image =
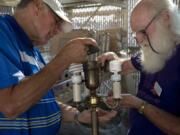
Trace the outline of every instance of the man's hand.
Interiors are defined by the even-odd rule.
[[[143,100],[133,95],[129,94],[121,94],[121,98],[122,97],[120,101],[119,102],[119,107],[123,107],[130,108],[139,109],[139,108],[143,102]],[[109,105],[112,105],[113,103],[113,97],[108,97],[107,101],[105,102]]]
[[[108,122],[114,117],[116,116],[117,112],[115,111],[111,111],[111,112],[103,110],[99,108],[98,107],[97,111],[99,122],[100,124],[104,124]],[[83,123],[88,124],[92,123],[91,122],[91,110],[89,109],[90,110],[85,110],[79,114],[78,120]]]
[[[104,65],[106,61],[117,60],[119,60],[119,57],[113,52],[109,52],[105,53],[97,57],[97,60],[103,64],[101,65]]]
[[[64,122],[74,122],[75,120],[76,115],[78,111],[77,108],[75,108],[71,106],[64,104],[60,102],[58,102],[62,110],[62,117]],[[111,111],[111,112],[103,110],[99,108],[97,108],[98,119],[99,119],[100,124],[103,124],[109,122],[112,118],[116,116],[117,112],[115,111]],[[85,110],[79,113],[76,119],[80,122],[82,123],[89,124],[91,123],[91,110],[89,109],[87,110]]]
[[[97,44],[95,40],[91,38],[78,38],[74,39],[68,42],[60,51],[58,55],[58,57],[64,58],[64,60],[66,60],[69,64],[74,63],[80,63],[84,61],[85,61],[87,55],[88,47],[89,45],[96,46],[97,46]]]
[[[113,52],[107,52],[97,57],[97,59],[101,64],[102,62],[102,66],[104,66],[106,61],[117,60],[121,62],[122,64],[122,74],[126,74],[136,71],[136,70],[132,64],[130,59],[128,58],[129,59],[125,58],[120,58]]]

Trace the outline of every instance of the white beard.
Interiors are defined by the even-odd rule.
[[[160,23],[158,22],[156,26],[157,30],[150,39],[151,44],[154,49],[158,52],[158,54],[153,51],[152,50],[147,42],[142,44],[141,43],[142,49],[142,53],[141,60],[143,68],[144,71],[148,73],[154,73],[159,71],[165,66],[166,62],[172,55],[174,51],[176,45],[175,44],[173,40],[172,41],[172,36],[169,30]],[[148,44],[148,45],[144,45],[147,44]]]

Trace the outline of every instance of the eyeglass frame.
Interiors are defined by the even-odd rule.
[[[56,26],[60,27],[64,21],[62,20],[64,19],[62,19],[56,15],[52,9],[50,9],[52,8],[48,6],[50,5],[48,5],[45,3],[44,3],[48,9],[52,16],[55,22]]]
[[[145,28],[140,30],[136,32],[133,32],[132,34],[138,44],[136,36],[136,33],[140,33],[144,35],[144,37],[145,35],[147,39],[150,47],[152,50],[154,52],[158,54],[160,53],[154,49],[150,41],[150,39],[148,35],[147,30],[153,22],[154,21],[156,20],[158,16],[163,12],[161,11],[157,13],[150,21],[146,26]]]

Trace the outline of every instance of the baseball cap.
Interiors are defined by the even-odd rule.
[[[63,20],[62,26],[62,30],[65,32],[70,32],[72,29],[73,28],[72,23],[69,18],[68,18],[63,10],[62,6],[59,0],[43,0],[44,3],[48,5],[55,14]]]

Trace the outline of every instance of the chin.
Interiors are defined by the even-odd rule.
[[[142,51],[141,54],[142,52],[141,59],[141,63],[143,68],[145,72],[150,73],[155,73],[163,69],[167,61],[168,60],[170,59],[174,52],[173,50],[175,49],[172,48],[168,50],[170,51],[163,54],[157,54],[152,51],[149,47],[143,47],[141,51]]]
[[[48,43],[47,39],[45,42],[45,40],[43,41],[34,41],[33,43],[37,46],[42,46],[47,44]]]

